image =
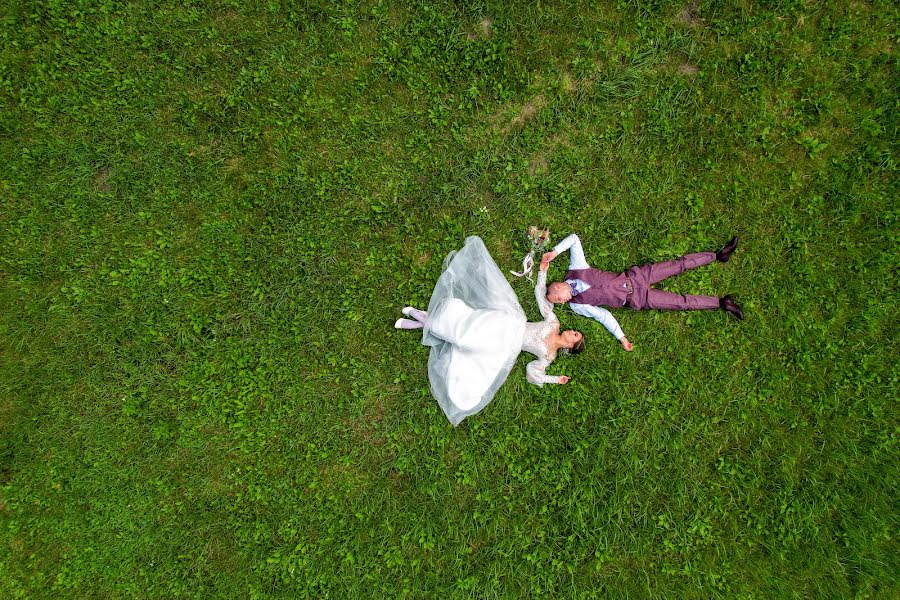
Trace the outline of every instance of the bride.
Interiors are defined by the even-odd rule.
[[[449,253],[444,262],[444,270],[433,291],[427,312],[406,306],[402,312],[407,316],[394,323],[397,329],[423,329],[422,344],[431,347],[428,369],[432,392],[451,423],[456,426],[467,416],[477,413],[487,405],[509,374],[519,353],[525,351],[537,356],[526,367],[527,381],[539,386],[548,383],[567,384],[569,377],[547,375],[545,371],[560,351],[577,355],[585,348],[583,334],[573,330],[561,332],[558,318],[553,314],[553,305],[546,298],[546,267],[539,272],[535,293],[543,321],[528,322],[513,290],[489,254],[481,238],[469,237],[461,250]]]

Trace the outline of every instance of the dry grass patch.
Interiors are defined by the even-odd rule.
[[[485,116],[483,127],[477,127],[472,130],[479,138],[485,134],[485,129],[502,137],[507,135],[522,126],[536,115],[545,102],[542,95],[539,95],[521,105],[513,103],[508,103],[492,113]]]
[[[698,2],[690,2],[682,8],[682,10],[677,13],[676,20],[689,25],[698,25],[700,22]]]
[[[551,136],[550,141],[552,145],[556,146],[560,146],[571,149],[575,147],[575,145],[571,139],[571,132],[568,130],[563,130],[558,132]]]
[[[110,167],[103,167],[97,171],[94,177],[94,188],[103,193],[109,193],[113,192],[113,187],[110,181],[109,182],[112,171]]]
[[[381,141],[380,145],[382,156],[393,159],[400,157],[403,151],[399,148],[399,144],[392,138],[386,137]]]
[[[342,462],[333,462],[320,465],[318,472],[319,474],[319,479],[323,486],[330,489],[341,489],[345,491],[357,490],[365,486],[369,480],[369,475],[363,470],[354,465],[349,464]]]
[[[213,18],[213,22],[217,25],[228,27],[229,26],[234,26],[239,19],[238,13],[233,8],[229,8],[217,13]]]
[[[547,172],[549,167],[549,160],[544,152],[539,152],[532,157],[529,163],[527,171],[529,175],[541,174]]]
[[[528,101],[519,109],[517,113],[510,121],[508,125],[504,130],[504,133],[508,133],[513,130],[521,128],[526,123],[534,118],[547,103],[543,95],[539,94],[532,99]]]
[[[469,41],[484,40],[491,38],[493,34],[493,19],[489,17],[482,17],[475,25],[473,30],[467,33],[467,38]]]
[[[505,237],[493,244],[489,249],[493,256],[497,257],[499,264],[519,266],[517,263],[521,261],[521,253],[517,257],[514,253],[513,246],[510,238]],[[519,244],[517,244],[515,253],[518,253]]]
[[[385,435],[379,429],[385,415],[385,407],[381,400],[375,399],[367,404],[364,415],[360,418],[346,419],[342,420],[346,429],[354,440],[365,444],[369,446],[380,446],[384,444],[386,439]]]
[[[225,167],[226,173],[230,175],[234,175],[240,173],[242,169],[245,160],[241,157],[233,157],[225,160]]]

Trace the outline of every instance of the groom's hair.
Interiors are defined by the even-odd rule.
[[[547,287],[546,293],[545,296],[549,296],[549,295],[553,290],[559,286],[568,285],[566,282],[557,281],[555,282],[551,282]]]

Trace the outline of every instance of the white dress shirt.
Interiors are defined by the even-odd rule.
[[[601,323],[617,340],[621,340],[625,335],[614,316],[606,308],[585,304],[577,304],[569,302],[569,306],[577,314],[595,319]],[[570,255],[569,270],[578,270],[591,268],[586,260],[581,242],[577,234],[571,234],[556,245],[552,250],[558,254],[568,250]],[[581,279],[570,279],[565,282],[574,285],[580,294],[592,287]]]

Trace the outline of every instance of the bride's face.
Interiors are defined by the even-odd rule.
[[[561,335],[565,342],[567,347],[571,348],[583,339],[583,334],[577,331],[573,330],[565,330]]]

